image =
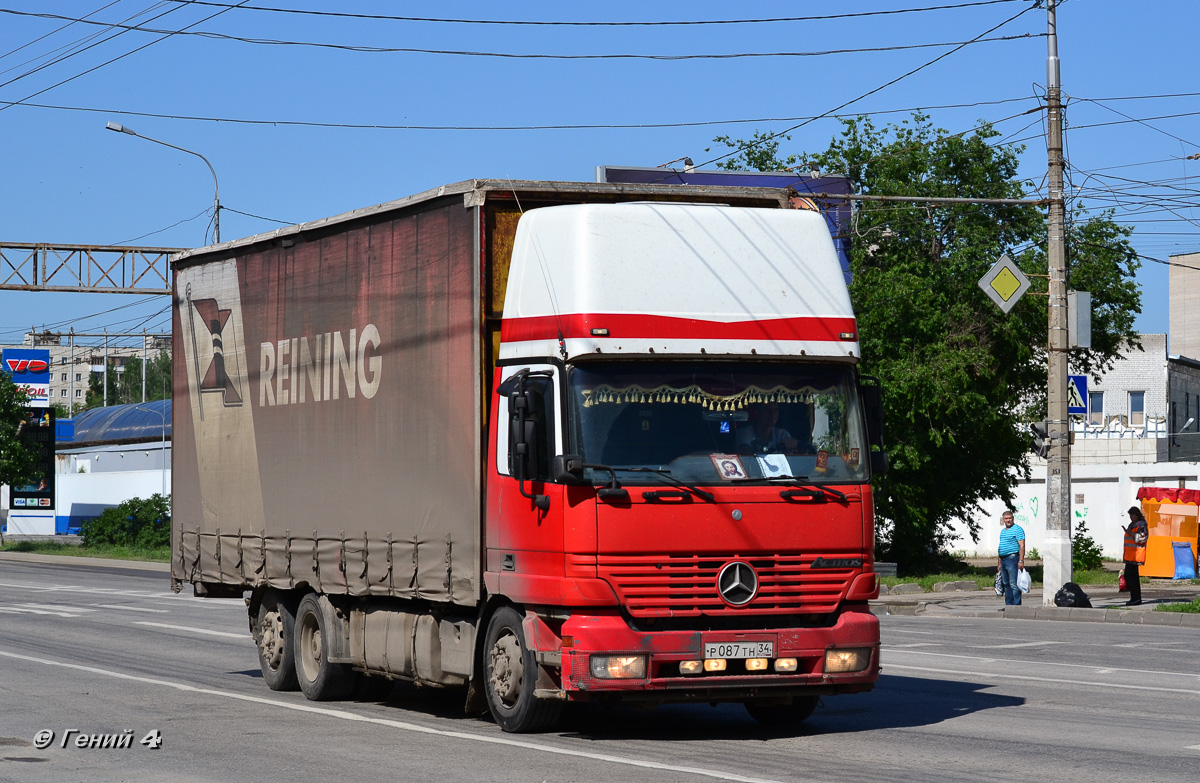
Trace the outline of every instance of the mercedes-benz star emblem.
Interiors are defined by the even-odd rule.
[[[743,606],[747,604],[755,597],[758,587],[758,577],[753,567],[748,563],[741,561],[732,561],[724,566],[719,573],[717,579],[718,592],[726,602],[734,606]]]

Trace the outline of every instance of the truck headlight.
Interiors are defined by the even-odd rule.
[[[643,655],[621,656],[609,656],[595,655],[590,658],[590,668],[592,677],[599,679],[636,679],[645,678],[647,669],[647,656]]]
[[[849,648],[847,649],[830,649],[826,652],[824,669],[825,673],[842,673],[862,671],[868,667],[871,659],[871,648]]]

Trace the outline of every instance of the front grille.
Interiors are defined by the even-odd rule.
[[[660,617],[831,612],[835,609],[859,569],[812,569],[811,564],[819,557],[838,557],[828,552],[808,555],[679,555],[597,556],[598,575],[612,586],[629,613],[635,617]],[[730,560],[743,560],[751,564],[758,573],[759,591],[750,603],[741,607],[732,607],[723,601],[716,589],[717,574]]]

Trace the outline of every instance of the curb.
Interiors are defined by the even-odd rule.
[[[119,560],[79,556],[59,555],[4,551],[0,553],[0,561],[9,561],[44,564],[49,565],[75,565],[106,568],[160,572],[165,574],[170,572],[170,563],[165,563],[129,560]]]
[[[1149,610],[1067,608],[1036,606],[1010,606],[999,609],[980,610],[966,609],[943,609],[938,604],[925,601],[889,602],[870,602],[870,610],[878,617],[890,615],[909,616],[923,615],[946,617],[965,617],[1016,620],[1047,620],[1065,622],[1082,622],[1150,625],[1176,627],[1200,628],[1200,614],[1176,612],[1160,612]]]
[[[1200,614],[1176,612],[1138,611],[1119,609],[1101,609],[1046,607],[1007,607],[996,614],[1004,619],[1045,620],[1153,625],[1200,628]]]

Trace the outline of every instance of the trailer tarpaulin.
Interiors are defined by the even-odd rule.
[[[474,605],[479,592],[479,375],[474,212],[460,202],[401,214],[304,241],[249,246],[231,258],[194,254],[175,274],[175,481],[173,578],[180,581],[291,587],[304,583],[327,593],[403,596]]]

